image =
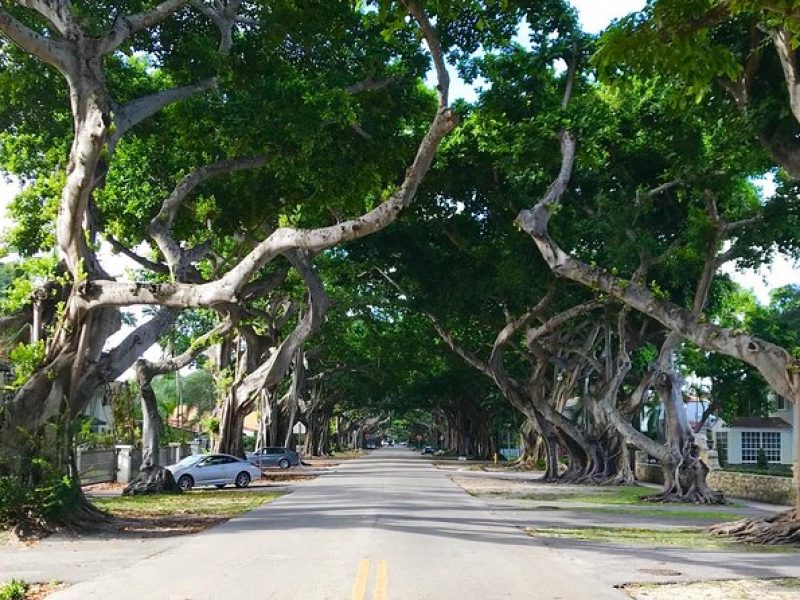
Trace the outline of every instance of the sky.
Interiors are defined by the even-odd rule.
[[[643,8],[645,4],[644,0],[572,0],[572,4],[577,8],[580,16],[581,24],[586,31],[590,33],[597,33],[606,28],[611,21]]]
[[[800,283],[800,269],[785,257],[779,256],[772,267],[755,272],[751,271],[743,273],[734,272],[730,266],[723,270],[731,274],[736,281],[755,292],[761,302],[766,303],[769,298],[769,290],[791,283]],[[603,30],[613,19],[617,19],[642,8],[645,4],[644,0],[571,0],[578,11],[582,26],[587,32],[596,33]],[[6,205],[18,189],[16,184],[7,182],[0,176],[0,232],[8,226],[6,214]],[[117,255],[103,261],[111,273],[117,274],[133,267],[133,263]],[[453,76],[453,97],[462,97],[472,101],[475,97],[475,90],[466,85]],[[125,330],[120,332],[109,341],[109,346],[116,343],[129,332]],[[151,359],[158,359],[159,351],[154,347],[145,355]],[[107,257],[111,254],[104,252]],[[131,312],[140,312],[135,309]]]

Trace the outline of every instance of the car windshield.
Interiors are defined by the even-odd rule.
[[[175,464],[178,466],[185,467],[193,464],[199,460],[204,457],[201,455],[191,455],[184,458]]]

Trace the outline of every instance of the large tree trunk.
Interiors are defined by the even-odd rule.
[[[332,413],[323,395],[324,393],[320,385],[317,384],[313,386],[310,400],[304,416],[307,428],[304,451],[304,455],[309,457],[318,456],[326,456],[329,454],[328,447],[328,440],[330,421]]]
[[[228,393],[226,396],[222,406],[220,418],[220,432],[215,451],[220,453],[224,453],[244,458],[245,454],[243,448],[243,430],[244,420],[246,415],[237,401],[234,393]]]
[[[602,406],[602,399],[588,392],[585,397],[591,417],[591,423],[586,425],[589,432],[589,442],[594,452],[596,468],[592,478],[599,484],[617,484],[624,485],[633,483],[635,479],[635,474],[632,468],[626,439],[623,433],[617,430],[609,420]]]
[[[695,442],[694,433],[688,423],[683,402],[681,381],[670,364],[669,370],[659,373],[656,378],[656,388],[665,410],[667,443],[670,460],[662,462],[665,483],[663,492],[652,497],[652,501],[707,503],[724,503],[725,499],[722,493],[713,490],[706,484],[706,476],[709,470],[700,458],[700,450]]]
[[[534,424],[530,419],[526,419],[520,428],[520,435],[522,450],[518,460],[518,464],[526,468],[535,468],[537,464],[545,462],[545,451],[543,439],[538,434]]]
[[[280,422],[281,415],[277,395],[277,389],[275,392],[269,395],[267,400],[269,407],[271,417],[269,422],[268,435],[269,440],[268,445],[272,445],[277,446],[279,442]]]
[[[305,353],[302,346],[299,346],[295,354],[293,361],[294,368],[292,375],[292,383],[286,397],[285,406],[288,418],[287,423],[283,446],[294,449],[294,442],[293,431],[299,407],[300,399],[304,392],[306,384],[306,374]]]
[[[142,469],[150,468],[159,465],[159,455],[160,443],[163,425],[158,410],[157,399],[151,385],[151,379],[142,377],[137,377],[140,388],[142,415]]]

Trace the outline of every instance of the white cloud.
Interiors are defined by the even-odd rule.
[[[582,27],[589,33],[597,33],[606,28],[613,19],[617,19],[642,9],[645,4],[645,0],[572,0],[571,3],[578,11]]]
[[[769,296],[771,291],[790,284],[800,284],[800,265],[785,255],[777,254],[770,266],[766,266],[756,270],[750,269],[740,272],[734,270],[732,262],[722,266],[721,271],[730,275],[733,280],[745,288],[751,290],[762,304],[769,304]]]

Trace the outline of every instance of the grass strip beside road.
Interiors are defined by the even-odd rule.
[[[122,496],[110,498],[93,498],[92,502],[99,508],[117,516],[133,517],[140,516],[196,515],[201,516],[216,516],[230,518],[259,506],[264,503],[273,501],[283,494],[272,492],[261,493],[257,492],[211,491],[192,491],[181,494],[171,494],[128,496]]]
[[[706,510],[700,510],[690,507],[686,509],[674,508],[651,508],[647,507],[643,508],[631,506],[610,506],[606,507],[568,507],[567,510],[571,510],[601,514],[619,514],[633,516],[662,517],[680,519],[707,519],[717,521],[728,521],[744,519],[747,515],[729,511],[722,511],[710,509]]]
[[[684,600],[713,600],[750,599],[788,600],[800,597],[800,579],[748,579],[744,580],[722,580],[685,583],[653,584],[632,584],[624,586],[624,590],[635,600],[673,600],[677,598]]]
[[[99,508],[108,512],[116,518],[109,527],[121,534],[139,537],[162,537],[191,534],[204,530],[280,497],[281,492],[266,492],[250,491],[244,492],[219,490],[221,491],[193,491],[175,495],[148,495],[125,497],[93,498],[92,502]]]
[[[583,504],[623,505],[631,505],[635,504],[653,506],[653,504],[642,498],[658,493],[660,491],[651,488],[633,485],[614,487],[585,487],[574,491],[560,490],[552,492],[548,491],[526,493],[521,495],[509,494],[510,497],[520,499],[550,502],[565,502]],[[504,495],[501,493],[494,493],[491,495]],[[479,492],[473,495],[484,495]]]
[[[767,546],[728,541],[723,538],[713,536],[700,527],[664,529],[623,527],[582,527],[578,528],[556,527],[544,527],[540,528],[525,528],[526,533],[535,538],[567,539],[584,542],[590,542],[628,546],[647,546],[651,547],[664,546],[704,550],[774,553],[796,552],[794,548],[777,546]]]

